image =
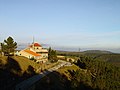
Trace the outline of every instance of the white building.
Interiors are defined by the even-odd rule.
[[[34,43],[32,44],[28,47],[26,49],[22,50],[18,53],[19,56],[23,56],[29,58],[29,59],[33,58],[37,60],[37,62],[43,62],[43,63],[48,61],[48,50],[43,48],[39,43]]]

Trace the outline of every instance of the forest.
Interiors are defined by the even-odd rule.
[[[81,58],[77,61],[76,65],[85,70],[86,70],[86,72],[82,72],[79,70],[78,70],[75,72],[74,73],[72,78],[74,79],[72,81],[71,79],[73,87],[78,90],[78,89],[82,89],[86,88],[103,90],[119,90],[120,88],[120,68],[113,65],[104,61],[98,60],[96,60],[90,57],[79,57]],[[79,83],[84,83],[86,87],[84,87]]]

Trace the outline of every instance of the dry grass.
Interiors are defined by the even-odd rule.
[[[41,70],[47,69],[51,67],[52,67],[58,63],[52,63],[48,65],[46,64],[39,64],[33,61],[26,58],[27,57],[17,56],[12,56],[13,59],[17,62],[21,69],[21,70],[23,74],[26,70],[27,72],[28,67],[31,66],[33,67],[35,72],[37,73],[41,71],[38,71],[38,69],[43,69]],[[8,60],[7,62],[7,56],[3,56],[1,57],[0,55],[0,61],[3,65],[7,64]]]
[[[17,61],[21,68],[23,72],[27,70],[29,66],[31,66],[35,69],[38,69],[40,66],[40,64],[38,64],[35,62],[28,59],[24,57],[18,56],[14,56],[13,59]]]
[[[5,65],[7,62],[7,57],[3,56],[0,55],[0,60],[3,65]]]

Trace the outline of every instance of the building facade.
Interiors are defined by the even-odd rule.
[[[37,62],[43,62],[44,63],[48,61],[48,50],[43,48],[39,43],[32,43],[32,44],[23,50],[21,50],[18,54],[19,56],[23,56],[29,58],[29,59],[33,59],[33,57],[36,61]]]

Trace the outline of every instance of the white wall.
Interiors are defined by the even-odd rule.
[[[19,56],[23,56],[28,58],[29,59],[33,57],[36,59],[40,59],[42,57],[40,56],[33,56],[33,55],[28,53],[23,50],[22,49],[19,53]]]

